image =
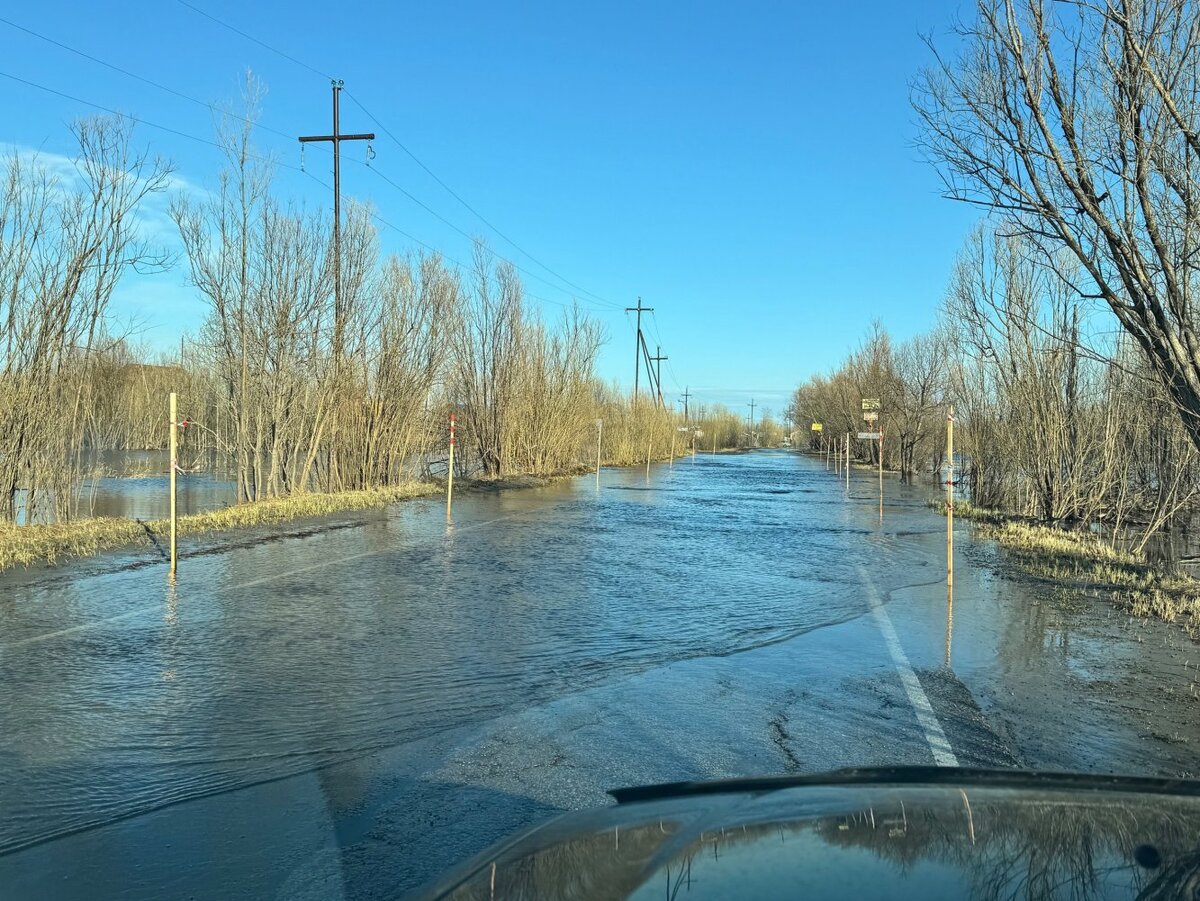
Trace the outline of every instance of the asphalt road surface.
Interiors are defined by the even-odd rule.
[[[187,548],[173,587],[159,556],[138,551],[0,579],[0,899],[399,897],[496,840],[565,809],[608,804],[608,788],[662,781],[821,771],[851,765],[928,764],[1190,775],[1197,749],[1196,647],[1174,626],[1131,620],[1104,602],[1069,600],[1051,586],[1007,575],[995,551],[959,526],[953,611],[944,590],[945,522],[924,504],[931,489],[886,482],[882,524],[874,473],[852,473],[850,490],[821,460],[782,451],[700,457],[644,470],[609,471],[543,488],[462,495],[448,524],[441,501],[420,501],[291,528],[287,535],[238,535]]]

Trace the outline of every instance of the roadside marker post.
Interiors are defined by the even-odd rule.
[[[452,501],[454,466],[455,434],[455,414],[451,413],[449,421],[449,445],[448,468],[447,497],[446,506],[447,518],[451,517]]]
[[[845,470],[845,487],[848,495],[850,485],[849,484],[849,470],[850,448],[850,433],[846,431],[845,440],[845,461],[846,465]]]
[[[170,424],[169,445],[169,521],[169,578],[174,579],[177,569],[177,489],[178,421],[177,398],[176,392],[169,392],[169,420]]]
[[[671,437],[671,442],[669,460],[669,468],[673,470],[674,449],[675,439],[675,432],[676,431],[672,430]]]
[[[883,467],[884,433],[881,415],[881,402],[879,398],[862,398],[861,405],[864,422],[872,425],[875,429],[874,433],[859,433],[859,438],[867,438],[878,441],[879,516],[881,524],[883,520]]]
[[[597,487],[599,489],[601,460],[601,449],[603,421],[600,417],[596,421],[597,431],[596,479]]]
[[[953,608],[953,521],[954,481],[953,437],[955,418],[954,408],[952,404],[948,410],[946,420],[946,508],[947,530],[947,618],[946,645],[946,666],[950,663]]]
[[[652,438],[648,444],[646,467],[646,476],[649,480],[650,472],[650,467],[652,447]]]

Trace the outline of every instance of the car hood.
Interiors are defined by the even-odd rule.
[[[848,770],[806,777],[653,786],[615,791],[616,806],[566,814],[492,848],[420,893],[417,897],[465,899],[820,898],[918,897],[923,898],[1163,898],[1200,897],[1200,782],[936,768]]]

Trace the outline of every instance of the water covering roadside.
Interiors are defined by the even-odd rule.
[[[121,866],[105,857],[112,843],[145,842],[147,823],[158,838],[130,854],[143,868],[145,897],[155,896],[149,857],[182,873],[194,864],[202,895],[221,896],[265,857],[289,867],[312,847],[294,834],[314,799],[334,830],[319,846],[373,848],[361,862],[415,858],[431,804],[454,815],[484,808],[489,820],[455,849],[423,854],[426,867],[451,863],[458,850],[559,807],[596,801],[599,779],[630,781],[922,761],[929,756],[869,612],[873,594],[887,601],[902,644],[964,762],[1180,772],[1196,728],[1185,726],[1188,649],[1154,626],[1134,631],[1110,610],[1078,610],[1055,604],[1038,586],[995,578],[990,550],[963,541],[951,668],[944,667],[943,521],[924,507],[925,491],[889,483],[884,524],[877,522],[874,476],[854,474],[850,496],[820,462],[783,451],[699,458],[645,471],[613,471],[540,489],[461,497],[449,525],[439,502],[417,501],[349,518],[336,528],[185,558],[173,589],[160,566],[123,566],[142,558],[111,558],[37,579],[0,581],[0,878],[58,868],[85,874]],[[214,851],[170,851],[160,842],[211,844],[211,831],[262,818],[265,791],[281,813],[257,837],[260,857],[212,871]],[[1150,684],[1176,687],[1169,724],[1148,724]],[[381,818],[393,848],[372,846]],[[378,813],[401,796],[408,815]]]

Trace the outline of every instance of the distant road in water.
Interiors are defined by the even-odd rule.
[[[929,489],[886,481],[884,520],[879,522],[875,473],[852,473],[850,491],[820,460],[785,451],[764,451],[603,473],[544,488],[460,496],[449,525],[440,501],[417,501],[336,520],[287,538],[233,538],[237,546],[183,558],[174,588],[157,560],[126,554],[0,579],[0,898],[370,898],[399,896],[493,841],[564,809],[608,803],[605,789],[647,782],[816,771],[852,765],[953,764],[1180,774],[1190,771],[1200,734],[1187,688],[1200,654],[1171,626],[1131,621],[1105,606],[1060,604],[1045,585],[997,577],[995,552],[959,532],[953,622],[948,623],[944,578],[944,520],[924,506]]]

